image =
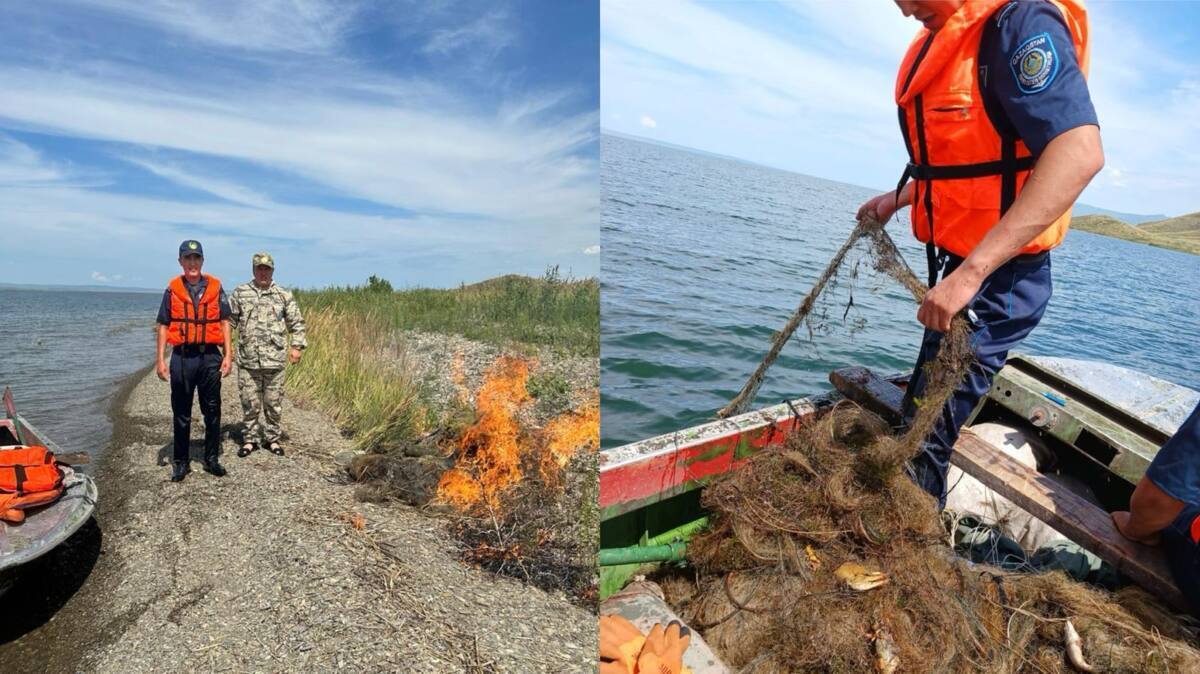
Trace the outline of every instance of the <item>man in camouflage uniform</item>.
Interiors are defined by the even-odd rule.
[[[243,447],[237,452],[240,457],[248,456],[255,448],[257,439],[274,454],[282,455],[280,422],[282,407],[285,365],[298,363],[306,346],[305,323],[291,292],[273,283],[274,260],[268,253],[255,253],[252,258],[254,280],[236,287],[229,300],[232,321],[238,332],[237,348],[238,382],[244,421]]]

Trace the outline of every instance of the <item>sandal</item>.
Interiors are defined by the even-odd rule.
[[[254,443],[247,442],[241,446],[237,452],[237,455],[242,458],[248,457],[256,448]]]
[[[279,456],[284,456],[284,450],[282,446],[277,442],[272,442],[268,444],[267,449],[272,453]]]

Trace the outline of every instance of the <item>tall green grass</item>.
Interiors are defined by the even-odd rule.
[[[599,282],[594,278],[578,280],[560,277],[557,267],[552,267],[540,278],[511,275],[453,289],[413,289],[394,291],[387,281],[374,277],[364,286],[299,291],[296,295],[304,312],[326,309],[353,315],[373,315],[394,328],[458,334],[471,339],[503,345],[520,344],[556,347],[577,355],[597,356],[599,352]]]
[[[388,281],[372,276],[364,286],[297,291],[296,296],[306,319],[309,345],[300,364],[290,367],[286,384],[290,393],[314,402],[333,417],[338,426],[352,434],[359,449],[385,451],[414,439],[434,417],[446,410],[429,410],[418,382],[404,364],[404,354],[395,339],[398,328],[457,334],[500,345],[521,344],[550,346],[581,355],[599,355],[599,283],[594,279],[563,279],[553,267],[541,279],[512,275],[454,289],[418,289],[394,291]]]
[[[309,344],[300,363],[289,368],[286,384],[289,391],[315,403],[331,415],[339,427],[352,433],[357,447],[366,450],[380,450],[403,443],[422,432],[428,413],[418,385],[405,365],[403,352],[397,348],[389,322],[369,310],[353,311],[325,306],[304,309]]]

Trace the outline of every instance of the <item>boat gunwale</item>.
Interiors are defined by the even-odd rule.
[[[599,501],[602,522],[701,487],[714,477],[736,469],[755,451],[778,442],[795,427],[797,420],[809,419],[842,398],[835,390],[826,393],[788,401],[726,419],[712,421],[604,451],[601,456]]]
[[[798,415],[802,417],[820,410],[839,399],[840,395],[835,392],[799,398],[728,418],[707,422],[669,433],[637,441],[604,451],[601,456],[601,473],[682,450],[721,438],[736,435],[786,421]]]

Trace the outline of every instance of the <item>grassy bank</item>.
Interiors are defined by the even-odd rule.
[[[1154,222],[1150,222],[1135,226],[1106,215],[1086,215],[1072,218],[1071,227],[1079,230],[1192,254],[1200,256],[1200,213]]]
[[[378,318],[393,328],[457,334],[476,340],[502,345],[523,344],[560,348],[573,354],[595,356],[599,354],[599,283],[595,278],[578,280],[562,278],[555,267],[540,278],[509,275],[453,289],[413,289],[394,291],[389,282],[373,277],[367,285],[297,292],[297,297],[305,311],[328,309],[352,315],[368,315]]]

